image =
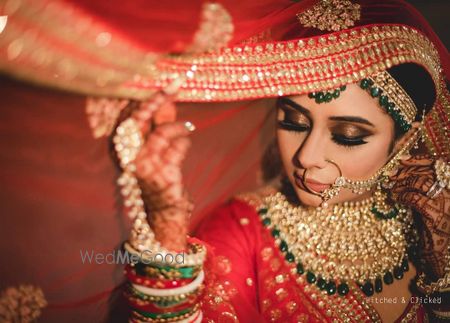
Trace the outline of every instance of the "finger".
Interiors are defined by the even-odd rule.
[[[172,183],[181,182],[181,177],[182,177],[180,168],[178,165],[166,164],[161,170],[161,176],[162,176],[166,179],[167,183]]]
[[[159,126],[155,128],[155,133],[156,133],[168,139],[170,139],[180,137],[184,137],[189,136],[190,132],[184,122],[174,122],[172,123],[166,123]]]
[[[154,132],[150,134],[145,143],[145,149],[150,153],[154,154],[158,154],[162,152],[164,150],[169,147],[170,143],[169,144],[169,139],[157,133]]]
[[[134,111],[132,116],[137,122],[142,134],[146,136],[151,129],[151,119],[154,118],[155,113],[160,109],[160,107],[164,105],[166,101],[171,100],[161,92],[157,92],[156,94],[146,101],[142,102],[139,106],[137,110]]]
[[[155,111],[154,117],[154,121],[155,125],[160,125],[164,123],[173,122],[177,119],[176,118],[177,113],[175,104],[171,101],[170,100],[166,100],[158,109],[159,110]]]
[[[191,142],[189,138],[181,137],[182,138],[178,138],[173,141],[171,146],[165,151],[164,156],[164,161],[168,163],[179,165],[181,164],[181,163],[185,158],[187,154],[187,152],[191,145]]]

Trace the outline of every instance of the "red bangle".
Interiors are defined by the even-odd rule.
[[[135,284],[141,285],[152,288],[164,289],[168,289],[180,287],[184,286],[192,282],[196,278],[181,278],[174,280],[155,278],[151,278],[143,276],[137,274],[134,268],[129,265],[125,266],[125,275],[129,281]]]
[[[129,305],[133,308],[145,312],[156,313],[161,314],[166,313],[177,312],[191,307],[195,305],[198,299],[198,295],[192,295],[187,298],[180,303],[174,306],[165,307],[161,307],[150,301],[144,301],[130,295],[126,295]]]

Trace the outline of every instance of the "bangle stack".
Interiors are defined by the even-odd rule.
[[[124,204],[128,214],[133,223],[130,238],[124,245],[124,249],[133,256],[132,263],[125,268],[125,274],[129,281],[128,288],[124,294],[133,310],[129,322],[177,322],[196,323],[202,321],[199,298],[204,288],[204,274],[202,267],[206,257],[206,247],[197,243],[189,243],[186,251],[181,253],[172,252],[166,249],[158,242],[147,220],[142,193],[135,175],[136,169],[134,161],[144,142],[143,137],[136,121],[131,117],[124,121],[117,127],[113,142],[123,171],[118,180],[124,200]]]
[[[189,243],[182,263],[166,263],[162,261],[156,261],[150,254],[136,250],[129,242],[124,243],[124,249],[136,257],[138,261],[125,266],[125,275],[129,282],[125,295],[132,309],[131,322],[201,322],[202,314],[199,308],[199,298],[204,289],[204,276],[203,265],[206,255],[206,247],[197,243]],[[160,251],[161,255],[174,257],[175,253]]]

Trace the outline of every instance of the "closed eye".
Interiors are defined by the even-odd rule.
[[[368,136],[348,137],[343,135],[337,134],[332,134],[332,139],[336,144],[344,146],[355,146],[362,145],[367,143],[367,141],[363,140],[363,139]]]
[[[282,120],[278,121],[278,124],[280,128],[288,131],[299,132],[305,132],[310,130],[310,129],[309,125],[305,124],[301,124],[295,123],[285,119],[286,120]]]

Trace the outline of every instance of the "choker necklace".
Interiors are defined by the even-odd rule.
[[[297,265],[297,273],[301,275],[306,274],[306,280],[311,284],[316,284],[322,290],[326,290],[329,295],[337,293],[344,297],[349,291],[349,282],[355,281],[367,296],[373,295],[374,291],[381,292],[383,283],[391,285],[394,277],[399,280],[408,269],[408,260],[407,253],[416,242],[416,238],[406,237],[418,237],[414,230],[411,211],[396,204],[396,217],[380,217],[374,210],[374,205],[379,204],[380,196],[372,197],[359,202],[347,202],[324,208],[293,206],[282,193],[278,192],[264,198],[261,206],[258,211],[264,226],[268,228],[287,261]]]

